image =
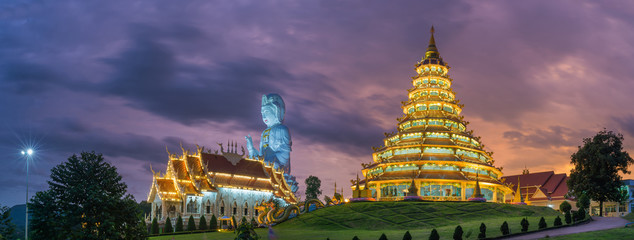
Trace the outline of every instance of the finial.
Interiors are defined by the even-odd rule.
[[[433,35],[435,32],[433,25],[431,27],[430,33]]]

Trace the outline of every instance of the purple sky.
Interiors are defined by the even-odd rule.
[[[24,142],[37,142],[37,156],[31,168],[30,193],[45,189],[51,168],[75,153],[93,150],[104,154],[107,160],[117,167],[137,200],[145,199],[151,183],[150,163],[155,170],[165,171],[167,159],[166,146],[173,152],[180,152],[179,141],[192,150],[195,143],[217,150],[216,143],[231,140],[243,143],[245,135],[259,136],[265,126],[260,119],[260,95],[275,92],[283,96],[287,107],[286,123],[293,137],[292,172],[300,182],[300,192],[304,192],[304,179],[311,174],[320,177],[324,194],[332,196],[334,180],[350,195],[349,182],[361,169],[360,163],[371,161],[371,146],[381,145],[384,132],[393,132],[414,73],[413,65],[425,54],[431,24],[436,27],[436,40],[441,56],[450,64],[454,90],[465,107],[463,113],[471,128],[478,135],[506,175],[519,174],[525,165],[532,171],[568,172],[570,154],[587,138],[604,128],[624,133],[627,151],[634,152],[634,96],[634,3],[627,1],[587,2],[577,1],[338,1],[56,1],[0,1],[0,155],[4,171],[0,176],[0,204],[10,206],[24,202],[25,182],[25,165],[18,152]]]

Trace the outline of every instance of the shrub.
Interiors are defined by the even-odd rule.
[[[384,233],[380,236],[379,240],[388,240],[386,235]]]
[[[218,225],[217,224],[217,220],[215,216],[215,215],[212,214],[211,221],[210,219],[209,229],[214,230],[216,230]]]
[[[480,228],[479,227],[480,231],[480,232],[478,236],[478,239],[482,239],[486,238],[486,225],[483,223],[481,223]]]
[[[260,238],[254,230],[253,226],[249,223],[246,221],[242,221],[236,228],[236,233],[237,237],[234,239],[239,240],[255,240],[260,239]]]
[[[454,231],[453,238],[455,240],[462,240],[463,232],[462,228],[459,224],[455,229]]]
[[[575,217],[575,221],[581,221],[581,220],[585,219],[586,212],[585,211],[583,208],[580,208],[577,212]]]
[[[172,226],[170,218],[168,217],[166,220],[164,229],[164,233],[173,233],[174,231],[173,226]]]
[[[158,234],[159,232],[159,226],[156,218],[154,218],[151,224],[151,229],[150,234]]]
[[[412,237],[410,233],[408,232],[410,231],[406,231],[406,232],[403,237],[403,240],[412,240]]]
[[[567,212],[565,212],[565,220],[566,224],[570,224],[572,221],[571,215],[569,211]]]
[[[351,239],[354,240],[361,240],[356,236],[355,236]]]
[[[439,240],[440,238],[438,233],[436,229],[434,228],[431,232],[430,237],[429,235],[429,240]]]
[[[175,231],[178,232],[182,232],[183,230],[183,221],[180,215],[179,215],[177,219],[177,222],[175,227]]]
[[[554,221],[554,226],[561,226],[562,224],[562,223],[561,219],[558,215]]]
[[[207,224],[206,218],[205,218],[203,214],[199,220],[199,230],[206,230],[208,229]]]
[[[564,201],[560,204],[559,209],[560,211],[565,213],[570,211],[572,207],[571,206],[567,201]]]
[[[539,222],[538,225],[539,229],[543,229],[547,228],[547,224],[544,218],[545,217],[541,217]]]
[[[521,230],[522,232],[526,232],[528,231],[529,223],[527,219],[525,218],[524,217],[521,221],[521,228],[522,226]]]
[[[236,228],[238,223],[236,221],[235,216],[232,216],[231,218],[233,223],[232,228],[235,229]]]
[[[506,221],[501,225],[500,230],[503,236],[504,235],[508,235],[510,233],[508,225],[508,224]]]
[[[188,218],[187,231],[195,231],[196,229],[195,221],[193,215],[190,215],[189,220]]]

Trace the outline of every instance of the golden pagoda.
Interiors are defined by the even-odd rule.
[[[387,133],[382,147],[374,148],[373,163],[363,165],[362,173],[367,181],[364,185],[371,190],[373,198],[379,201],[387,201],[402,200],[409,193],[408,189],[417,189],[420,199],[438,201],[467,201],[474,193],[478,179],[482,195],[489,202],[505,202],[506,196],[512,194],[512,190],[500,181],[502,174],[501,169],[495,167],[491,152],[485,151],[479,137],[474,136],[472,130],[467,130],[467,122],[460,116],[463,106],[457,99],[451,87],[453,80],[447,75],[450,68],[440,55],[436,46],[434,36],[434,29],[432,26],[430,41],[424,57],[415,66],[416,76],[412,77],[412,88],[408,90],[408,100],[402,102],[403,116],[398,118],[397,132]]]

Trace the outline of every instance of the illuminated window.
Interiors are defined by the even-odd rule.
[[[433,71],[436,71],[436,67],[431,67],[432,72]]]
[[[430,95],[434,96],[438,96],[439,95],[438,91],[432,91],[431,90]]]
[[[414,108],[409,108],[408,111],[408,113],[413,113],[414,112]]]
[[[427,84],[428,82],[427,78],[426,80],[425,78],[423,81],[423,84]]]
[[[431,110],[440,110],[440,106],[436,105],[432,105],[428,108]]]
[[[425,105],[421,105],[417,107],[418,112],[419,111],[423,111],[426,110],[426,106]]]
[[[429,81],[433,84],[436,84],[437,82],[437,80],[435,79],[431,79],[431,81]]]

